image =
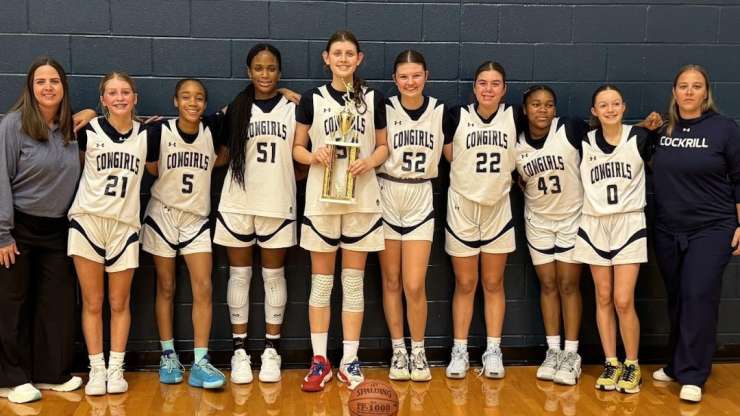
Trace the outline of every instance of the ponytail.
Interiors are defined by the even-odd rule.
[[[228,107],[227,118],[227,126],[231,173],[233,180],[243,188],[245,184],[245,174],[246,142],[248,138],[248,132],[252,108],[255,98],[255,88],[251,82],[245,89],[238,94]]]

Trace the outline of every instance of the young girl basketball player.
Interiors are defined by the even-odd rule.
[[[253,246],[259,244],[265,297],[264,304],[266,325],[265,346],[259,378],[261,382],[276,382],[281,379],[279,347],[280,336],[287,300],[287,291],[284,267],[287,248],[296,245],[296,189],[292,153],[295,124],[295,106],[278,92],[281,67],[281,54],[276,48],[268,44],[257,44],[247,54],[247,74],[252,82],[229,104],[225,125],[229,142],[230,166],[221,194],[214,243],[226,246],[230,268],[227,297],[233,333],[234,350],[231,379],[235,383],[248,383],[252,381],[251,362],[246,352],[247,325],[249,310],[249,291],[252,274]]]
[[[456,281],[453,299],[453,319],[454,343],[446,375],[450,378],[464,378],[469,367],[467,341],[473,310],[473,302],[479,276],[479,263],[484,296],[487,346],[482,358],[483,364],[482,374],[490,378],[503,378],[504,374],[500,345],[505,309],[503,277],[507,254],[516,250],[509,195],[512,172],[515,168],[515,145],[517,134],[518,108],[502,103],[506,90],[506,77],[504,69],[499,63],[488,61],[479,65],[474,77],[475,104],[453,108],[450,113],[450,122],[446,129],[445,155],[451,162],[450,184],[448,199],[445,250],[451,255]]]
[[[130,326],[129,297],[134,268],[138,267],[139,246],[138,242],[140,198],[140,185],[146,162],[156,161],[159,155],[160,128],[145,129],[133,118],[137,95],[133,80],[125,73],[113,72],[105,76],[100,84],[100,97],[105,116],[94,119],[78,134],[79,147],[84,156],[84,169],[77,193],[69,213],[70,225],[68,253],[73,258],[82,294],[82,325],[90,361],[90,377],[85,389],[87,395],[125,392],[128,386],[123,376],[124,355]],[[111,311],[111,350],[108,369],[106,370],[103,352],[102,310],[104,291],[103,271],[109,272],[109,300]]]
[[[320,391],[332,376],[331,365],[326,358],[330,313],[330,297],[333,285],[336,253],[342,247],[342,270],[341,274],[343,294],[342,314],[344,347],[338,378],[353,388],[364,380],[357,355],[364,309],[363,290],[363,278],[367,252],[383,250],[384,244],[379,189],[374,169],[387,159],[385,106],[381,94],[366,87],[356,72],[363,58],[358,41],[352,33],[340,30],[331,36],[322,55],[325,63],[333,74],[331,83],[315,88],[304,95],[298,107],[294,159],[301,164],[310,165],[306,190],[306,202],[301,235],[301,246],[311,252],[312,283],[309,304],[309,316],[312,345],[314,355],[309,372],[302,385],[303,391]],[[345,154],[339,153],[332,169],[346,169],[355,179],[355,204],[320,202],[324,172],[331,161],[331,150],[323,143],[338,129],[337,116],[344,105],[349,85],[352,89],[350,105],[354,106],[358,114],[352,127],[359,137],[359,157],[348,167]],[[313,151],[308,151],[309,139]]]
[[[443,119],[445,112],[444,105],[435,98],[423,95],[424,85],[428,75],[425,59],[418,51],[407,50],[400,53],[395,60],[393,78],[400,94],[386,101],[387,130],[389,157],[378,169],[384,223],[385,249],[379,253],[383,282],[383,300],[384,310],[392,341],[393,351],[389,377],[394,380],[426,381],[432,379],[424,350],[424,337],[427,315],[425,285],[426,271],[431,249],[434,229],[434,211],[431,179],[436,176],[444,142]],[[412,347],[411,356],[407,354],[403,336],[403,318],[402,293],[405,293]]]
[[[579,166],[580,162],[581,141],[588,128],[584,121],[556,117],[556,96],[553,90],[545,85],[536,85],[526,90],[523,99],[523,108],[529,123],[518,136],[516,165],[520,177],[524,184],[525,212],[525,230],[531,258],[540,281],[540,301],[548,348],[544,362],[537,371],[537,378],[569,385],[575,384],[581,372],[581,359],[578,353],[578,339],[582,310],[580,287],[581,264],[573,260],[574,247],[579,224],[583,197]],[[565,350],[560,351],[560,331],[561,309],[565,330]]]
[[[640,392],[641,374],[637,356],[639,343],[639,322],[634,306],[634,290],[641,263],[647,262],[645,206],[645,178],[643,161],[650,156],[650,142],[648,132],[642,128],[623,124],[626,105],[620,92],[616,87],[608,84],[600,87],[593,93],[591,110],[597,129],[589,132],[582,142],[583,154],[580,170],[584,191],[583,209],[573,258],[590,266],[596,289],[597,323],[606,359],[603,372],[596,382],[596,388],[631,393]],[[619,327],[626,354],[624,365],[618,361],[616,351],[616,324],[614,316],[615,308],[619,319]]]
[[[151,164],[159,176],[151,188],[152,197],[147,208],[141,234],[143,250],[152,254],[157,273],[156,315],[162,348],[160,363],[160,382],[168,384],[182,381],[183,369],[175,352],[173,334],[173,299],[175,288],[175,258],[178,252],[183,255],[189,271],[193,295],[194,360],[188,381],[193,387],[218,388],[224,384],[224,375],[212,366],[207,355],[212,313],[211,269],[212,265],[209,225],[211,171],[218,162],[216,156],[218,132],[222,116],[220,112],[201,121],[207,99],[206,87],[197,79],[184,79],[176,83],[174,105],[178,110],[179,118],[162,123],[159,164]]]

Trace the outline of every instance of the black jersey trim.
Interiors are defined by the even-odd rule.
[[[556,245],[547,249],[540,249],[531,244],[528,240],[527,245],[532,249],[540,253],[547,255],[553,255],[553,254],[566,252],[574,248],[574,246],[573,245],[568,247],[561,247]]]
[[[308,217],[304,216],[302,219],[302,224],[308,226],[312,230],[327,244],[333,246],[338,246],[340,242],[340,238],[331,238],[322,234],[317,230],[315,226]]]
[[[170,242],[165,236],[159,225],[155,221],[152,217],[146,216],[144,219],[144,224],[149,226],[174,250],[178,250],[178,244]]]
[[[423,220],[416,224],[411,226],[399,226],[391,223],[383,219],[383,223],[387,225],[399,234],[404,235],[411,233],[413,231],[430,220],[434,219],[435,213],[433,209],[426,218],[425,216]]]
[[[144,223],[152,228],[172,249],[176,251],[180,250],[185,247],[186,247],[202,234],[205,230],[206,231],[210,229],[209,223],[206,221],[199,230],[193,237],[188,240],[178,243],[173,243],[168,240],[165,236],[161,228],[152,217],[148,216],[144,218]]]
[[[295,220],[287,219],[285,219],[281,225],[273,232],[271,234],[265,235],[257,235],[257,237],[258,241],[263,242],[267,241],[274,237],[277,233],[287,226],[294,222],[295,222]]]
[[[73,219],[70,222],[70,228],[77,230],[88,242],[95,252],[102,257],[105,257],[106,253],[106,250],[94,244],[80,223]]]
[[[219,221],[230,234],[240,241],[245,242],[249,242],[255,239],[256,235],[255,233],[249,234],[240,234],[231,229],[226,223],[221,213],[217,211],[216,216],[217,220]]]
[[[135,243],[139,241],[139,237],[138,232],[133,232],[126,242],[122,250],[118,254],[113,257],[109,259],[105,259],[105,266],[111,266],[116,263],[130,245]]]
[[[451,228],[447,222],[445,225],[445,229],[456,239],[465,245],[472,248],[479,248],[486,245],[491,243],[499,238],[510,229],[513,229],[514,226],[513,219],[510,219],[508,223],[499,231],[500,232],[490,239],[484,240],[470,241],[464,240],[457,236]]]
[[[201,235],[202,233],[210,230],[210,225],[207,220],[202,226],[200,230],[190,239],[179,243],[178,245],[178,249],[182,249],[182,248],[186,247]]]
[[[578,228],[578,236],[582,238],[586,243],[588,243],[599,256],[607,260],[611,260],[630,244],[642,238],[647,238],[647,231],[645,227],[637,231],[626,241],[624,245],[614,250],[608,252],[600,249],[596,247],[590,239],[586,232],[582,228]]]
[[[359,242],[371,233],[382,226],[383,221],[381,217],[374,225],[370,227],[370,229],[363,234],[359,236],[350,236],[340,235],[340,242],[348,244],[353,244]]]

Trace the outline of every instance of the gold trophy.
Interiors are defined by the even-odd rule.
[[[358,134],[353,125],[359,115],[350,95],[353,91],[352,83],[345,83],[346,91],[343,97],[344,105],[335,117],[339,128],[323,143],[329,147],[331,153],[329,166],[325,168],[322,193],[320,201],[325,202],[348,204],[354,203],[354,177],[349,172],[349,167],[358,157],[360,144]],[[346,158],[346,167],[337,169],[338,162]]]

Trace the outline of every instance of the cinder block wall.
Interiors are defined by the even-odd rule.
[[[605,80],[619,85],[625,93],[629,119],[637,119],[652,110],[665,111],[675,70],[685,63],[698,63],[707,67],[714,82],[721,111],[740,120],[740,1],[714,0],[681,6],[670,0],[612,2],[604,0],[527,1],[510,0],[502,4],[490,1],[384,1],[80,0],[17,0],[0,2],[0,113],[6,112],[19,93],[27,66],[36,55],[48,54],[59,60],[70,73],[72,98],[76,108],[97,106],[99,76],[112,69],[122,69],[134,75],[140,87],[139,114],[172,114],[172,89],[180,76],[202,77],[210,91],[209,111],[222,107],[244,86],[245,53],[256,42],[270,41],[283,52],[283,84],[300,92],[327,80],[320,54],[330,33],[347,27],[357,35],[367,56],[360,73],[375,87],[388,94],[395,93],[390,78],[394,56],[404,48],[415,47],[426,55],[431,75],[427,91],[451,104],[471,99],[471,78],[478,63],[489,58],[504,63],[509,81],[508,101],[519,103],[522,91],[530,84],[543,81],[557,90],[559,115],[587,117],[592,90]],[[517,224],[518,251],[510,256],[506,272],[507,307],[504,346],[529,351],[543,343],[538,284],[523,238],[521,194],[515,190],[512,197]],[[442,247],[448,167],[444,166],[436,184],[437,231],[427,279],[429,302],[428,344],[442,351],[451,344],[450,299],[454,284],[450,263]],[[295,247],[288,256],[289,302],[283,345],[297,357],[307,356],[310,347],[306,313],[310,273],[308,253]],[[651,253],[651,262],[643,267],[636,294],[644,349],[661,346],[666,342],[667,321],[664,289]],[[155,351],[158,340],[154,315],[155,276],[151,259],[143,254],[132,292],[133,318],[129,351]],[[363,330],[363,348],[375,351],[390,347],[382,311],[380,277],[376,255],[369,258],[366,279],[366,318]],[[740,289],[738,263],[733,261],[727,269],[720,315],[719,340],[724,352],[740,345]],[[228,267],[224,250],[216,247],[214,273],[214,319],[211,348],[218,350],[230,349],[230,331],[225,300]],[[185,266],[179,263],[175,333],[181,349],[191,348],[190,289]],[[259,349],[263,332],[262,282],[258,272],[252,282],[250,330],[251,347]],[[596,347],[599,343],[594,320],[593,287],[587,272],[583,280],[584,300],[583,343]],[[472,345],[483,343],[485,334],[479,297],[471,335]],[[338,307],[333,315],[331,348],[341,348]],[[216,205],[224,173],[217,170],[213,182],[213,200]],[[539,360],[539,354],[509,354],[509,358]],[[339,290],[335,290],[335,305],[339,305]],[[648,212],[653,209],[650,190]]]

